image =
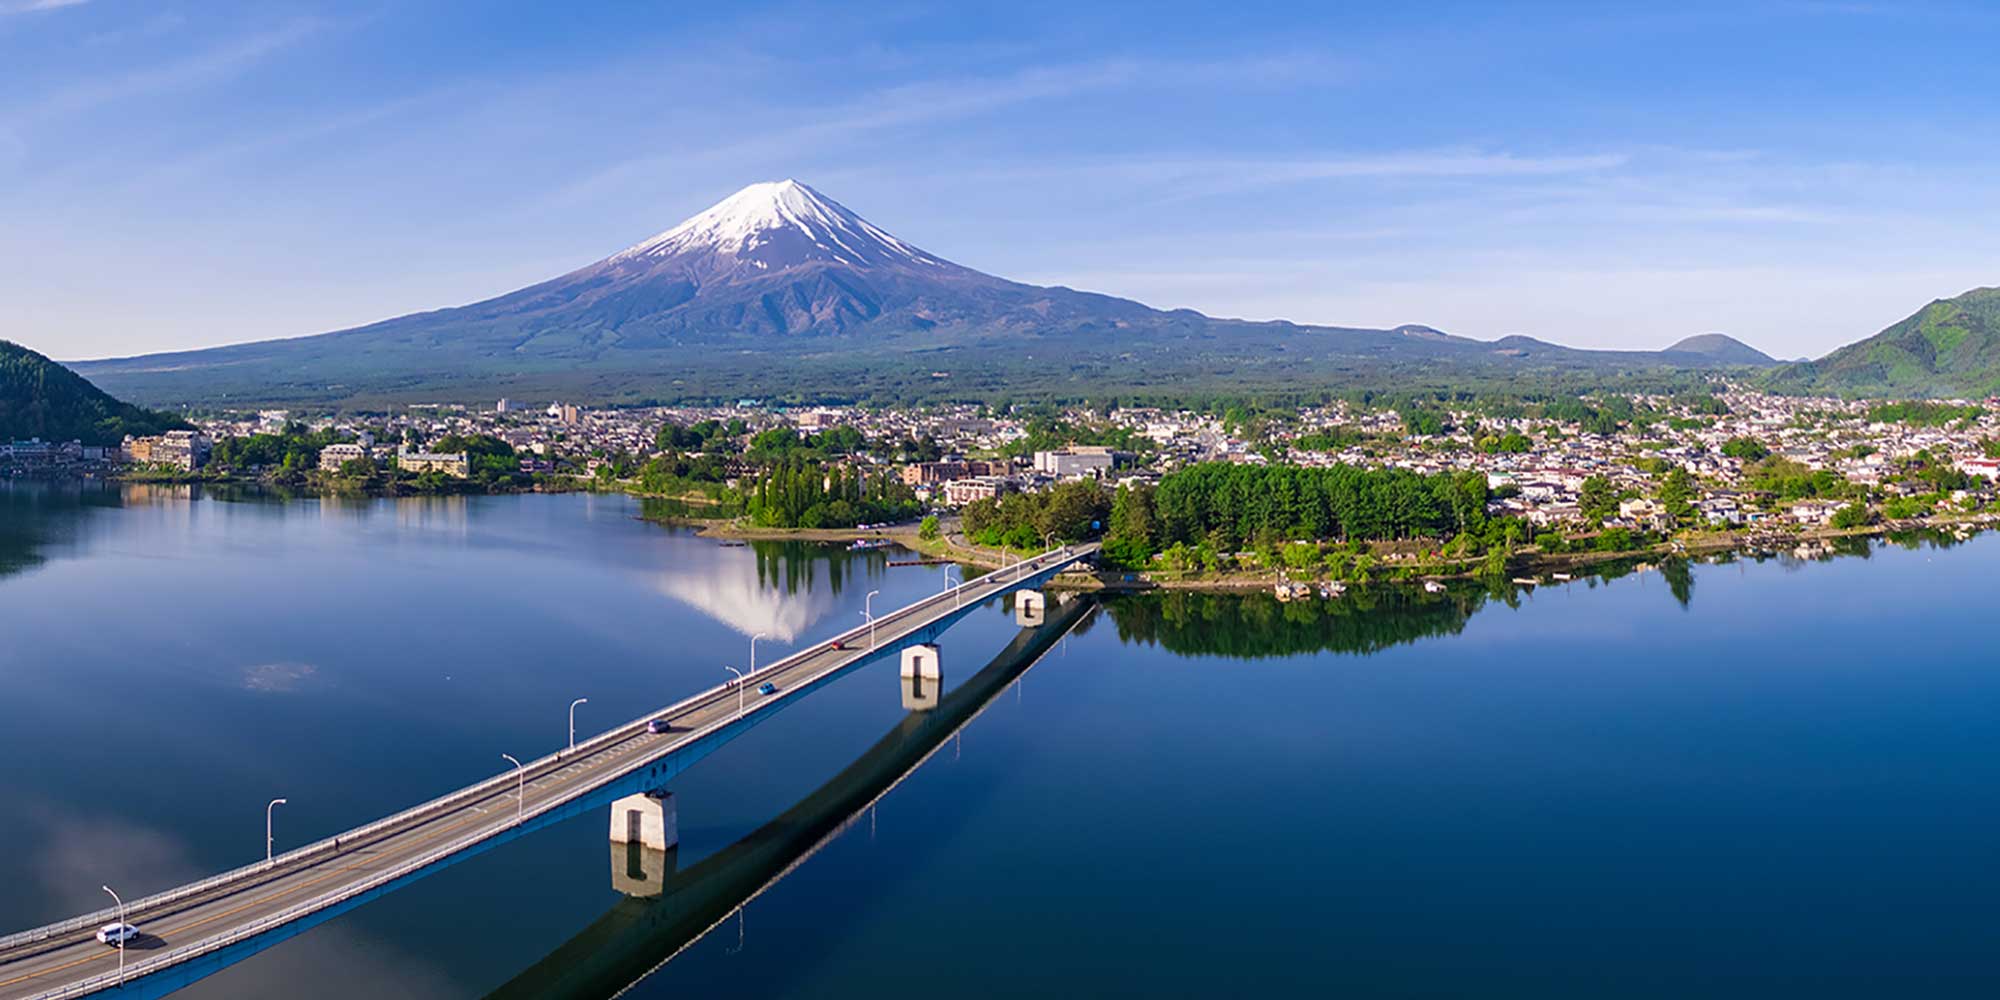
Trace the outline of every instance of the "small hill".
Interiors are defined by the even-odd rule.
[[[1773,373],[1771,386],[1781,391],[1900,397],[1983,397],[2000,391],[2000,288],[1976,288],[1954,298],[1937,300],[1872,337],[1841,348],[1818,360],[1786,366]]]
[[[141,409],[113,398],[82,377],[38,353],[8,341],[0,340],[0,440],[39,438],[49,441],[81,440],[88,444],[118,444],[126,434],[147,435],[189,426],[174,416]]]
[[[1718,332],[1687,337],[1666,348],[1664,353],[1695,355],[1705,358],[1714,363],[1729,365],[1773,366],[1781,362],[1733,337]]]

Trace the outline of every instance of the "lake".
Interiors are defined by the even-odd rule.
[[[1563,996],[1990,996],[1999,991],[2000,671],[1988,609],[2000,542],[1986,535],[1961,544],[1860,542],[1838,557],[1676,567],[1523,592],[1374,590],[1284,606],[1263,595],[1147,594],[1068,605],[1061,628],[1026,637],[998,602],[951,629],[942,642],[948,702],[930,719],[903,710],[892,659],[821,690],[678,777],[680,890],[653,901],[618,894],[603,817],[582,817],[467,861],[231,968],[182,994],[191,997],[603,996],[632,982],[631,997],[1148,995]],[[581,737],[719,682],[756,647],[760,661],[858,624],[869,591],[880,610],[945,588],[943,567],[890,567],[890,554],[794,543],[729,546],[640,520],[635,500],[585,495],[319,501],[160,487],[0,483],[0,933],[103,906],[102,883],[131,898],[260,857],[271,798],[278,851],[403,808],[562,745],[573,698]]]

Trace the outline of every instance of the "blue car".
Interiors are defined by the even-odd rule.
[[[776,684],[769,682],[765,682],[759,686],[758,691],[761,695],[771,695],[776,693],[777,689]]]

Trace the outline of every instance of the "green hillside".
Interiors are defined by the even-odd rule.
[[[120,402],[72,371],[27,348],[0,339],[0,440],[39,438],[50,441],[81,440],[88,444],[117,444],[126,434],[145,435],[190,426],[177,418]]]
[[[1935,301],[1913,315],[1874,336],[1842,348],[1817,361],[1788,366],[1772,374],[1771,386],[1779,391],[1898,397],[1981,397],[2000,392],[2000,288],[1978,288],[1954,298]]]

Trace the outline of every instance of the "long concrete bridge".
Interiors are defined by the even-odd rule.
[[[1084,597],[1048,607],[1045,625],[1024,629],[982,669],[955,685],[933,708],[917,707],[840,772],[771,821],[684,870],[677,867],[677,851],[652,849],[636,843],[610,845],[610,882],[624,897],[583,930],[488,995],[487,1000],[603,1000],[620,995],[731,918],[852,826],[866,819],[874,805],[947,745],[1094,611],[1096,602]]]
[[[718,686],[485,781],[285,854],[168,891],[127,901],[121,915],[143,933],[120,951],[95,940],[97,927],[122,919],[117,906],[0,938],[0,1000],[56,1000],[105,992],[118,997],[158,998],[452,864],[546,826],[612,805],[611,837],[665,850],[677,842],[668,782],[683,770],[800,698],[868,662],[901,654],[905,706],[926,709],[938,704],[938,635],[988,599],[1018,591],[1016,615],[1023,625],[1042,625],[1046,615],[1039,588],[1055,575],[1096,554],[1097,545],[1059,548],[950,588]],[[672,724],[666,733],[648,731],[656,718]],[[756,693],[767,682],[777,688],[770,696]]]

